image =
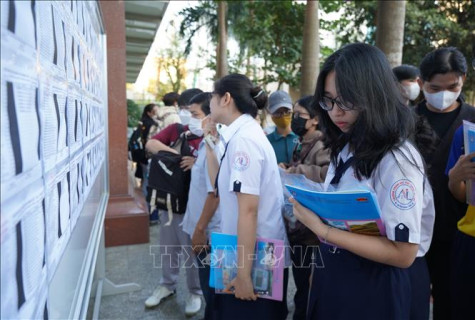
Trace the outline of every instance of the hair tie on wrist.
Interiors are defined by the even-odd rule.
[[[255,99],[259,97],[264,91],[265,90],[261,90],[257,93],[258,94],[254,96],[253,99]]]

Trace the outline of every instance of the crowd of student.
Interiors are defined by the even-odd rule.
[[[465,181],[475,178],[475,154],[464,155],[462,120],[475,121],[475,109],[465,102],[462,90],[468,71],[466,58],[454,47],[441,48],[428,53],[418,67],[403,65],[392,69],[383,53],[375,47],[365,44],[348,44],[331,55],[322,66],[313,96],[305,96],[293,103],[285,91],[276,91],[269,95],[243,75],[232,74],[215,81],[213,93],[190,88],[181,94],[169,93],[162,99],[166,107],[148,106],[144,109],[142,138],[148,152],[153,155],[163,151],[179,155],[174,142],[183,139],[189,148],[189,154],[181,156],[180,168],[192,172],[185,214],[163,209],[156,210],[152,199],[150,209],[159,215],[162,268],[159,286],[145,302],[146,307],[154,307],[176,292],[182,250],[186,250],[186,275],[189,294],[185,309],[187,316],[200,311],[202,295],[205,302],[205,319],[286,319],[288,311],[286,297],[288,274],[291,267],[296,286],[294,319],[429,319],[431,295],[433,303],[433,319],[466,319],[473,317],[472,304],[475,298],[475,207],[467,205]],[[284,201],[279,170],[305,175],[310,180],[323,184],[325,190],[343,190],[362,185],[372,191],[378,201],[386,236],[371,236],[344,231],[326,224],[314,213],[291,198],[296,221],[291,222],[281,214]],[[285,259],[283,302],[259,298],[254,291],[251,274],[256,237],[284,240],[288,244]],[[209,285],[210,267],[206,262],[212,231],[237,235],[239,269],[231,284],[235,294],[216,294]],[[266,135],[258,120],[264,109],[269,113],[276,128]],[[142,161],[141,168],[145,193],[149,166],[149,156]],[[321,260],[323,268],[316,268],[316,258]]]

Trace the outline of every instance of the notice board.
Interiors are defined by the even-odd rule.
[[[1,1],[1,260],[1,313],[3,319],[82,318],[89,293],[108,195],[107,148],[107,87],[106,44],[101,12],[97,1]]]

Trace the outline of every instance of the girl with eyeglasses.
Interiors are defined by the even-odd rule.
[[[426,295],[429,291],[429,284],[413,289],[409,267],[422,278],[429,278],[425,261],[415,263],[417,257],[424,255],[430,244],[434,218],[432,191],[425,175],[423,159],[417,149],[410,140],[414,133],[414,117],[405,105],[386,57],[380,50],[367,44],[355,43],[346,46],[337,51],[326,60],[317,81],[314,104],[320,120],[319,124],[331,152],[331,162],[325,182],[326,191],[331,186],[341,190],[350,189],[357,185],[364,185],[375,191],[387,236],[372,236],[354,233],[325,225],[317,215],[293,200],[295,216],[317,235],[324,239],[317,257],[322,257],[313,272],[307,319],[410,319],[412,295]]]

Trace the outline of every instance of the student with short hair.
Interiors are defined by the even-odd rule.
[[[448,177],[445,173],[450,146],[456,129],[461,125],[463,120],[475,119],[475,108],[467,104],[462,97],[462,91],[467,71],[466,59],[460,51],[454,47],[438,48],[427,54],[420,64],[421,75],[419,84],[424,94],[425,100],[418,105],[415,110],[420,116],[426,118],[438,140],[435,146],[436,150],[425,159],[428,165],[428,175],[433,189],[436,214],[434,230],[434,237],[429,251],[426,255],[432,284],[433,308],[433,320],[449,319],[451,315],[450,297],[449,293],[450,289],[450,253],[457,228],[457,222],[465,213],[468,205],[457,200],[451,193],[448,187]]]
[[[392,68],[393,72],[401,86],[402,91],[403,95],[406,100],[406,104],[410,106],[414,106],[417,102],[420,95],[421,90],[418,83],[420,73],[418,68],[412,65],[405,64]]]
[[[162,222],[159,241],[162,260],[162,274],[159,285],[145,302],[145,306],[151,308],[157,306],[166,298],[175,294],[180,270],[179,261],[179,257],[183,250],[186,250],[185,257],[194,257],[191,247],[191,240],[190,235],[183,230],[182,223],[185,215],[177,213],[170,213],[164,210],[159,210],[159,214]],[[188,125],[184,126],[179,123],[172,124],[161,131],[150,139],[146,145],[146,149],[150,152],[155,154],[163,150],[177,154],[180,153],[170,146],[177,141],[183,133],[185,134],[192,156],[183,156],[181,162],[180,166],[184,171],[192,170],[202,138],[201,122],[206,116],[206,112],[209,113],[206,99],[202,100],[197,98],[196,103],[191,104],[189,109],[192,116]],[[195,259],[186,259],[185,265],[187,284],[189,292],[185,307],[185,315],[191,316],[197,313],[201,307],[201,299],[202,291],[200,286],[197,263]],[[169,221],[171,225],[166,225]]]
[[[163,96],[162,101],[164,106],[160,107],[157,114],[157,118],[160,124],[160,130],[174,123],[179,123],[180,119],[178,115],[178,100],[181,96],[175,92],[169,92]]]
[[[210,265],[206,264],[209,252],[208,243],[210,232],[219,231],[219,221],[220,217],[217,211],[219,200],[214,193],[214,181],[210,182],[207,163],[207,152],[204,139],[199,144],[196,160],[191,170],[191,180],[187,206],[182,225],[183,231],[189,235],[192,239],[193,249],[196,253],[199,271],[200,284],[206,304],[205,311],[205,319],[214,319],[214,288],[209,288],[209,281]],[[205,129],[212,120],[209,115],[210,111],[210,105],[211,92],[204,92],[194,96],[190,101],[190,109],[192,116],[190,120],[189,127],[192,133],[203,138]],[[205,118],[201,118],[196,114],[201,110],[206,115]],[[200,240],[200,246],[193,243],[197,238]],[[201,109],[196,107],[201,105]],[[213,153],[212,156],[217,157]]]
[[[201,89],[196,88],[193,88],[183,91],[178,99],[178,104],[179,110],[178,114],[180,119],[180,122],[184,125],[188,125],[189,122],[191,118],[191,114],[189,108],[189,104],[188,104],[191,98],[192,98],[196,95],[203,92]]]
[[[421,277],[428,278],[427,269],[421,260],[415,259],[425,254],[430,244],[434,212],[432,194],[429,184],[425,175],[422,157],[410,140],[414,130],[414,118],[405,104],[392,74],[389,63],[380,49],[366,44],[356,43],[345,46],[334,53],[325,61],[317,81],[314,104],[320,120],[319,124],[331,153],[331,160],[324,186],[326,191],[331,187],[341,190],[350,190],[359,184],[375,192],[387,236],[373,236],[355,233],[325,225],[317,214],[302,206],[293,199],[295,216],[324,241],[320,245],[321,267],[314,268],[307,319],[349,319],[361,317],[369,319],[410,319],[412,290],[408,267],[416,267]],[[424,294],[430,290],[428,282],[425,287],[418,288],[416,294]]]

